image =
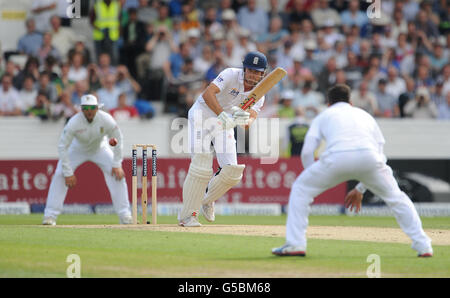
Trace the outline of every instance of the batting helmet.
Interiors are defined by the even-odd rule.
[[[265,71],[265,70],[267,66],[267,59],[265,55],[263,53],[259,52],[248,52],[244,58],[243,63],[243,67],[253,69],[259,71]]]

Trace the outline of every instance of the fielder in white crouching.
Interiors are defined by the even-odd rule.
[[[345,85],[336,85],[328,91],[329,108],[324,111],[313,120],[307,133],[301,155],[304,170],[293,183],[289,198],[285,245],[272,250],[273,254],[281,256],[305,256],[307,244],[306,232],[310,207],[314,198],[326,190],[340,183],[350,180],[356,180],[360,182],[345,198],[346,207],[359,211],[361,207],[361,201],[366,188],[381,198],[393,212],[400,227],[412,239],[412,247],[420,257],[431,257],[433,253],[430,239],[423,230],[421,221],[415,208],[409,197],[401,191],[391,169],[386,163],[386,158],[383,152],[384,138],[374,118],[361,109],[352,107],[350,103],[350,88]],[[323,138],[326,143],[326,147],[319,160],[314,162],[314,153]]]
[[[64,128],[58,144],[59,160],[53,177],[50,186],[44,214],[43,225],[55,225],[57,217],[62,211],[64,202],[68,189],[75,186],[77,180],[74,173],[78,166],[88,161],[95,163],[102,171],[113,202],[114,210],[118,214],[121,224],[132,224],[127,185],[122,167],[123,153],[123,136],[113,117],[104,111],[99,110],[97,98],[93,95],[86,95],[81,98],[81,107],[82,111],[72,117]],[[117,139],[117,145],[111,148],[106,141],[105,136]]]
[[[267,60],[264,54],[257,52],[249,52],[245,57],[243,63],[243,69],[237,68],[228,68],[224,70],[213,80],[199,97],[189,111],[188,115],[189,135],[189,147],[191,155],[191,161],[188,173],[183,185],[183,207],[178,217],[179,225],[187,227],[194,227],[201,226],[198,220],[200,208],[207,221],[211,222],[215,220],[214,207],[214,202],[222,196],[230,189],[240,182],[245,166],[237,163],[236,142],[234,136],[234,127],[239,124],[247,128],[256,118],[264,102],[263,97],[247,112],[242,110],[239,106],[258,82],[264,77],[267,66]],[[213,177],[212,165],[213,161],[213,151],[211,147],[212,142],[220,169]]]

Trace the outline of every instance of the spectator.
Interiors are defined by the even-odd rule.
[[[231,9],[227,9],[222,12],[222,13],[221,17],[223,26],[222,25],[222,29],[224,32],[225,36],[227,40],[233,40],[237,41],[239,38],[240,32],[242,28],[240,26],[237,22],[236,16],[235,12]]]
[[[133,107],[137,99],[137,95],[141,92],[141,87],[137,81],[132,77],[128,69],[123,65],[119,65],[117,68],[117,72],[116,85],[119,89],[121,93],[125,94],[127,100],[126,104]]]
[[[359,0],[350,0],[348,9],[344,10],[340,15],[343,27],[343,31],[345,32],[349,31],[351,26],[354,25],[358,26],[360,28],[368,24],[368,18],[366,14],[360,10],[360,7]]]
[[[160,27],[164,27],[167,31],[172,29],[172,20],[169,16],[169,10],[168,6],[162,3],[160,3],[158,7],[158,15],[157,19],[152,22],[155,31],[159,31]]]
[[[406,92],[406,84],[404,80],[404,79],[399,76],[398,77],[398,72],[396,68],[392,66],[388,68],[388,73],[387,80],[386,91],[392,95],[396,98],[399,98],[400,94]]]
[[[72,63],[73,57],[76,53],[77,53],[81,54],[82,58],[82,66],[86,66],[91,63],[91,55],[90,50],[86,47],[86,43],[84,42],[84,38],[80,36],[78,36],[78,38],[73,48],[70,49],[68,53],[68,59],[70,63]]]
[[[260,8],[256,6],[256,0],[248,0],[246,5],[240,8],[237,15],[238,23],[243,27],[249,30],[252,34],[257,36],[268,32],[269,26],[269,19],[266,12]]]
[[[193,66],[193,62],[191,58],[187,58],[184,63],[182,70],[178,78],[178,104],[179,108],[178,115],[181,117],[187,117],[188,110],[190,109],[198,95],[203,91],[205,87],[202,80],[203,76],[201,73],[195,72]]]
[[[70,66],[68,74],[68,80],[75,82],[81,81],[82,80],[86,80],[88,77],[88,73],[86,67],[83,66],[83,58],[82,54],[76,52],[73,56],[71,65]]]
[[[158,15],[159,1],[157,1],[151,0],[150,6],[148,2],[148,0],[139,0],[138,8],[132,7],[136,12],[137,14],[137,20],[138,22],[147,23],[152,23],[157,19]]]
[[[97,72],[101,81],[104,77],[110,74],[115,75],[116,73],[116,67],[112,65],[112,61],[111,56],[107,53],[101,53],[98,59],[98,65]]]
[[[99,102],[100,103],[104,105],[104,109],[108,111],[110,110],[118,107],[118,101],[120,93],[120,89],[115,85],[116,81],[115,77],[113,74],[109,74],[107,75],[106,75],[103,81],[102,88],[101,88],[97,91],[97,95]]]
[[[314,78],[311,75],[306,77],[303,85],[300,90],[296,90],[295,95],[296,95],[293,104],[294,110],[301,106],[305,112],[305,117],[308,119],[312,119],[320,113],[325,107],[325,100],[324,96],[320,93],[314,90],[313,89]]]
[[[434,79],[432,77],[431,71],[429,67],[425,64],[421,64],[417,67],[416,82],[417,87],[424,87],[431,88],[435,83]]]
[[[411,77],[407,77],[405,80],[406,85],[406,89],[399,97],[399,105],[400,117],[406,117],[404,110],[404,105],[405,107],[406,103],[415,98],[416,87],[415,80]]]
[[[276,52],[277,66],[281,67],[284,69],[292,69],[293,65],[293,59],[291,55],[292,43],[290,40],[286,40],[281,48],[279,46]]]
[[[209,68],[210,68],[213,63],[213,51],[212,47],[208,44],[203,47],[201,56],[195,58],[193,62],[194,71],[200,73],[204,75]]]
[[[334,52],[333,56],[336,58],[336,62],[337,68],[342,69],[346,67],[348,63],[347,57],[347,53],[345,48],[345,44],[344,41],[336,41],[334,45]]]
[[[43,39],[42,44],[38,51],[33,54],[38,58],[41,65],[44,64],[45,60],[48,56],[52,56],[58,61],[62,60],[61,59],[60,54],[56,48],[52,46],[52,36],[50,32],[45,32],[43,35]]]
[[[426,11],[422,9],[420,9],[416,17],[416,30],[418,31],[422,31],[425,35],[426,36],[430,38],[437,38],[439,35],[439,31],[437,25],[433,23],[433,22],[429,17]]]
[[[246,53],[257,50],[257,46],[256,45],[250,38],[250,34],[251,34],[249,30],[244,28],[240,28],[238,32],[238,40],[236,46],[234,50],[234,54],[238,57],[240,57],[241,62],[243,60]]]
[[[444,120],[450,120],[450,92],[447,92],[446,97],[446,102],[441,103],[438,107],[438,118]]]
[[[69,50],[75,45],[79,38],[74,32],[71,28],[65,27],[61,27],[61,19],[58,15],[51,16],[50,22],[51,26],[52,46],[57,50],[60,55],[62,61],[67,62]]]
[[[1,81],[2,85],[0,89],[0,116],[17,116],[22,114],[21,109],[22,108],[20,100],[18,91],[13,87],[12,82],[12,76],[9,74],[4,74]]]
[[[87,84],[89,87],[88,89],[89,93],[94,93],[99,89],[103,86],[102,85],[100,77],[98,71],[98,67],[96,64],[92,63],[90,64],[89,64],[87,68],[88,74]]]
[[[292,89],[294,89],[301,85],[301,84],[307,76],[309,76],[313,73],[307,68],[303,66],[302,60],[299,56],[294,56],[293,59],[293,66],[289,69],[287,69],[287,75],[289,80],[289,84]]]
[[[38,52],[38,51],[42,44],[42,34],[36,30],[35,20],[31,18],[30,18],[26,20],[26,27],[27,33],[19,39],[17,48],[18,52],[24,54],[29,55],[33,55]]]
[[[390,24],[393,38],[397,40],[400,33],[402,33],[406,34],[408,30],[407,27],[407,22],[404,17],[403,15],[403,11],[400,9],[396,9],[393,14],[393,22]]]
[[[270,0],[269,2],[269,6],[267,14],[268,16],[269,21],[276,17],[280,18],[282,22],[282,27],[285,31],[289,29],[289,17],[288,13],[280,9],[280,4],[278,0]]]
[[[208,70],[205,76],[205,79],[208,84],[218,76],[220,72],[226,68],[226,63],[225,65],[223,55],[220,50],[216,49],[214,52],[214,62],[210,68]]]
[[[139,114],[137,109],[133,106],[128,104],[129,100],[127,99],[127,95],[124,93],[120,93],[118,100],[118,107],[114,108],[109,111],[116,121],[124,121],[139,117]]]
[[[404,107],[404,112],[406,116],[414,118],[419,118],[430,119],[437,118],[438,114],[438,110],[436,106],[433,101],[431,101],[429,93],[427,89],[423,87],[417,88],[415,99],[408,101]]]
[[[398,117],[400,114],[397,97],[396,98],[391,94],[386,91],[387,80],[383,78],[378,81],[378,88],[375,95],[380,112],[379,117],[389,118]]]
[[[305,114],[303,108],[297,107],[295,110],[295,118],[292,124],[288,125],[288,138],[284,139],[288,141],[287,148],[287,152],[286,157],[296,157],[294,156],[300,157],[305,137],[308,130],[309,126],[304,116]]]
[[[347,80],[348,85],[353,89],[354,88],[361,82],[362,78],[362,69],[358,64],[358,59],[357,55],[353,52],[348,50],[347,55],[347,64],[343,69],[345,72]]]
[[[33,18],[35,19],[36,29],[38,32],[43,33],[51,30],[49,22],[50,17],[57,14],[57,10],[58,0],[34,0],[31,6],[31,10]]]
[[[311,21],[311,17],[309,12],[305,9],[304,1],[302,0],[295,0],[291,2],[293,2],[293,6],[292,11],[291,9],[288,16],[289,22],[289,28],[291,32],[296,32],[301,30],[302,24],[304,20],[308,20]]]
[[[168,60],[164,63],[163,68],[166,78],[170,83],[175,83],[178,78],[185,60],[190,57],[190,47],[189,43],[185,42],[180,44],[180,48],[179,52],[171,54],[171,55]]]
[[[27,109],[25,115],[32,117],[37,117],[41,119],[42,120],[48,120],[50,116],[50,102],[47,97],[45,92],[40,91],[37,96],[35,100],[35,104],[31,107]]]
[[[403,0],[403,4],[402,8],[403,10],[403,14],[405,18],[408,22],[411,21],[412,21],[416,18],[417,14],[419,11],[419,5],[417,1],[413,0]]]
[[[39,60],[33,56],[29,56],[26,63],[24,67],[13,79],[13,84],[15,88],[19,90],[22,89],[24,78],[29,75],[33,77],[36,82],[39,78]]]
[[[163,96],[162,83],[164,79],[164,75],[163,66],[170,57],[171,53],[178,52],[178,48],[174,43],[171,37],[170,32],[165,26],[160,26],[158,30],[146,44],[146,50],[150,56],[149,62],[148,81],[148,90],[147,95],[152,99],[161,99]]]
[[[336,62],[336,57],[332,57],[328,59],[327,63],[322,69],[322,70],[319,75],[318,80],[318,86],[319,90],[322,94],[326,94],[327,90],[333,85],[335,84],[336,80],[336,73],[337,69]]]
[[[66,90],[70,91],[73,87],[74,83],[74,81],[69,80],[68,76],[70,68],[70,65],[67,63],[62,63],[60,66],[60,75],[56,78],[53,79],[52,82],[55,86],[59,97],[62,93],[62,92]]]
[[[431,91],[431,96],[430,94],[431,99],[438,108],[441,104],[446,102],[446,98],[443,87],[443,81],[439,79],[436,83],[434,90]]]
[[[195,4],[193,0],[188,0],[183,2],[182,7],[182,13],[181,30],[185,32],[187,32],[189,29],[196,28],[200,29],[201,25],[199,21],[200,21],[200,12],[195,8]]]
[[[324,27],[326,21],[327,22],[334,24],[332,25],[340,26],[341,24],[341,18],[338,12],[334,9],[329,7],[329,5],[328,0],[319,0],[314,2],[314,7],[311,12],[311,16],[314,24],[316,27],[320,28]]]
[[[62,118],[65,120],[65,123],[74,115],[79,112],[78,108],[72,103],[70,94],[68,91],[64,91],[59,97],[57,102],[55,104],[51,105],[51,118],[54,120],[58,120]]]
[[[23,87],[19,92],[20,105],[23,113],[28,109],[34,105],[38,94],[38,91],[36,87],[35,89],[35,82],[33,77],[31,76],[26,76],[24,80]]]
[[[317,36],[314,30],[314,26],[311,20],[309,19],[304,19],[301,23],[300,37],[300,41],[304,44],[306,44],[308,42],[316,42]],[[296,32],[292,32],[293,34]]]
[[[351,94],[351,101],[353,106],[360,108],[364,110],[373,116],[377,117],[380,116],[380,111],[379,113],[377,101],[375,95],[369,91],[368,84],[366,81],[362,81],[357,89],[354,89]]]
[[[258,35],[257,40],[258,46],[261,50],[269,55],[275,54],[276,50],[281,47],[288,40],[289,36],[288,32],[282,28],[282,21],[280,17],[275,17],[270,20],[269,31]]]
[[[323,64],[319,60],[315,59],[315,52],[317,48],[316,42],[312,41],[306,41],[304,47],[306,54],[306,55],[302,63],[304,67],[310,70],[315,77],[318,77],[320,73],[323,68]]]
[[[93,37],[97,59],[101,53],[108,53],[111,58],[112,64],[115,65],[118,63],[119,53],[118,43],[120,32],[120,21],[119,21],[121,9],[120,4],[117,0],[100,0],[95,2],[94,6],[90,14],[90,21],[93,28]]]
[[[137,14],[137,10],[134,8],[129,8],[128,13],[129,17],[129,21],[123,29],[123,45],[121,49],[121,54],[120,59],[122,64],[126,65],[131,75],[136,78],[137,77],[136,62],[136,57],[143,53],[145,51],[146,35],[146,24],[138,19]]]
[[[280,102],[277,114],[278,118],[289,118],[287,119],[295,118],[295,110],[292,104],[293,101],[295,97],[294,91],[292,90],[286,90],[281,93],[280,100]]]
[[[202,41],[201,43],[200,40],[201,35],[200,30],[196,28],[192,28],[187,31],[187,41],[186,41],[189,45],[190,51],[189,56],[194,59],[194,57],[198,57],[201,55],[201,51],[204,45]],[[181,42],[179,45],[180,46]]]
[[[89,90],[88,84],[86,80],[81,80],[74,83],[74,90],[71,96],[71,100],[72,104],[78,107],[81,105],[81,98],[83,95],[87,95]]]
[[[203,24],[207,24],[205,25],[208,26],[210,31],[215,32],[220,30],[223,31],[223,25],[218,21],[217,8],[213,5],[208,5],[205,9],[205,11],[203,17]],[[188,30],[188,32],[194,30],[193,32],[200,32],[200,28],[193,28]]]
[[[429,55],[433,74],[438,74],[441,70],[449,61],[448,57],[444,57],[444,49],[442,45],[438,42],[434,43],[433,52],[430,56]]]
[[[49,101],[53,103],[56,102],[58,95],[57,89],[56,89],[55,85],[51,82],[50,75],[48,72],[43,71],[40,75],[38,82],[37,88],[39,93],[44,93],[46,97]]]

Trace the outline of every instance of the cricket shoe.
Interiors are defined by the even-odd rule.
[[[432,257],[433,255],[433,251],[431,247],[430,247],[422,251],[419,251],[418,253],[418,257],[424,258],[428,257]]]
[[[305,256],[306,254],[306,250],[304,247],[288,245],[289,244],[286,244],[282,246],[277,248],[272,249],[272,254],[279,256]]]
[[[129,215],[125,215],[127,216],[120,216],[119,219],[119,223],[122,224],[132,224],[133,222],[132,217]]]
[[[179,220],[179,226],[188,227],[198,227],[202,226],[200,222],[199,224],[198,217],[198,216],[197,212],[193,212],[192,215],[189,216],[182,220]]]
[[[56,218],[54,217],[49,216],[45,216],[43,220],[42,225],[46,225],[55,226],[56,224]]]
[[[201,210],[203,215],[208,222],[214,222],[215,220],[215,213],[214,209],[215,203],[213,202],[210,203],[201,205],[203,206]]]

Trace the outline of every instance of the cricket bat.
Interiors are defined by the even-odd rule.
[[[238,106],[245,111],[249,109],[260,99],[274,86],[284,77],[287,73],[282,67],[277,67],[260,81],[252,90],[248,97]]]

